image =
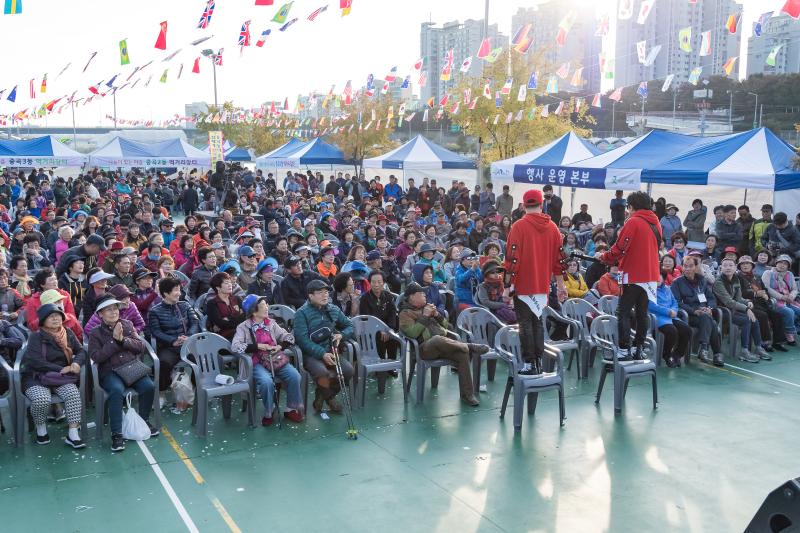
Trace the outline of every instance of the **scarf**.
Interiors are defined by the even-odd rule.
[[[66,358],[68,365],[72,363],[73,353],[68,341],[66,329],[62,326],[54,329],[47,328],[42,325],[40,329],[50,335],[63,352]]]
[[[338,271],[336,264],[331,264],[330,267],[326,266],[324,262],[320,261],[317,265],[317,269],[318,273],[324,277],[330,278],[336,276]]]

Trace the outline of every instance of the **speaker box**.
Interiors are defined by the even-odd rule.
[[[765,500],[746,529],[744,533],[800,533],[800,478],[788,481],[770,493]]]

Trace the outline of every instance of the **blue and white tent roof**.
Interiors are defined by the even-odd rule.
[[[87,163],[88,157],[68,147],[50,136],[46,136],[27,140],[0,140],[0,165],[7,166],[28,167],[51,166],[82,166]]]
[[[575,162],[589,158],[602,152],[589,141],[579,137],[574,132],[570,131],[546,145],[519,156],[491,163],[491,180],[504,180],[513,181],[514,167],[518,165],[532,165],[565,166]]]
[[[432,142],[421,135],[417,136],[401,146],[381,156],[364,160],[363,167],[368,168],[422,170],[453,169],[476,169],[477,167],[474,161],[448,150]]]
[[[305,144],[304,142],[294,137],[292,137],[287,143],[263,155],[256,158],[256,168],[275,168],[276,164],[275,161],[288,155],[295,151]]]
[[[210,155],[180,139],[174,139],[153,143],[146,143],[134,141],[120,137],[116,137],[102,147],[89,154],[90,164],[105,167],[145,167],[210,166]]]
[[[344,165],[350,163],[344,157],[343,152],[336,147],[321,140],[321,138],[316,138],[313,140],[298,146],[284,155],[277,155],[267,158],[267,165],[271,167],[284,168],[298,168],[302,166],[321,165]]]
[[[655,183],[697,185],[719,185],[754,189],[783,190],[800,188],[800,170],[796,169],[793,162],[797,152],[790,145],[779,138],[765,127],[740,133],[714,138],[710,138],[711,142],[700,143],[657,165],[648,165],[642,174],[643,181]]]

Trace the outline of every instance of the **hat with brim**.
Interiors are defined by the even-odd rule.
[[[779,262],[786,262],[791,268],[792,260],[790,256],[786,254],[783,254],[778,256],[776,260],[776,264]]]
[[[100,301],[96,308],[96,312],[98,313],[104,309],[113,305],[119,306],[122,303],[113,297],[109,297]]]
[[[737,264],[740,265],[743,263],[750,263],[751,265],[755,265],[755,263],[749,255],[742,255],[738,260]]]
[[[61,301],[64,299],[64,295],[59,292],[55,289],[48,289],[50,290],[43,291],[40,297],[40,301],[41,305],[53,304]]]
[[[130,297],[132,294],[126,285],[120,283],[115,285],[108,290],[108,293],[120,300]]]
[[[26,216],[21,219],[20,224],[24,225],[29,223],[34,225],[39,224],[39,220],[36,218],[32,216]]]
[[[62,320],[67,318],[65,314],[57,305],[50,303],[52,304],[42,305],[37,311],[37,316],[39,320],[40,325],[44,323],[49,316],[55,313],[61,314]]]
[[[466,248],[461,252],[460,256],[460,260],[473,259],[477,259],[477,254],[472,250],[468,248]]]
[[[89,280],[89,283],[93,285],[99,282],[113,278],[114,276],[103,271],[99,271],[92,275]]]
[[[505,272],[503,266],[496,262],[490,260],[485,263],[482,268],[482,272],[484,276],[491,273],[500,272]]]
[[[142,267],[141,269],[136,270],[133,277],[135,281],[139,281],[141,279],[148,277],[157,278],[158,274]]]
[[[323,290],[329,291],[330,289],[328,285],[324,282],[320,280],[312,280],[306,287],[306,294],[309,295],[316,292]]]
[[[428,252],[437,252],[437,248],[432,244],[427,242],[423,244],[422,244],[420,248],[420,254]]]

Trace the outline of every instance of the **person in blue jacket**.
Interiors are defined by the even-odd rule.
[[[423,262],[419,262],[412,266],[413,281],[419,284],[425,290],[427,303],[432,304],[436,307],[438,312],[444,316],[448,316],[445,312],[446,308],[445,302],[439,291],[439,284],[435,283],[433,265]]]
[[[483,282],[483,276],[480,268],[479,259],[476,253],[467,247],[461,252],[460,262],[455,271],[455,294],[459,304],[459,309],[462,310],[476,305],[473,298],[474,290],[479,283]]]
[[[389,201],[389,198],[394,198],[398,203],[403,196],[404,196],[403,191],[399,184],[397,182],[397,178],[393,175],[389,175],[390,183],[384,187],[383,198],[385,202]]]
[[[679,305],[671,289],[664,282],[664,275],[659,279],[657,291],[657,302],[649,301],[648,306],[648,311],[655,315],[656,326],[664,337],[662,356],[668,367],[672,368],[681,367],[680,361],[687,353],[691,331],[690,325],[677,317],[679,309]]]

